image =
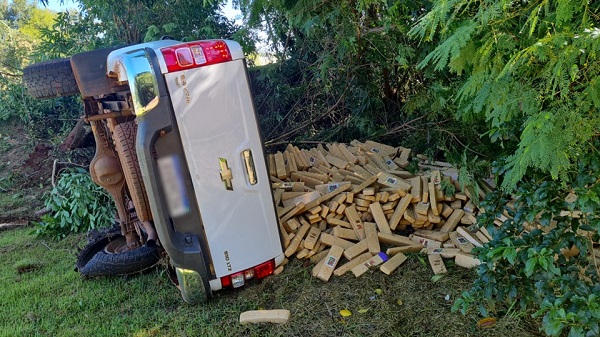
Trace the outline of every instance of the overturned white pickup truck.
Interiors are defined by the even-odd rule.
[[[219,40],[197,41],[186,43],[170,40],[154,42],[118,48],[110,48],[77,54],[69,58],[34,64],[24,70],[24,81],[30,93],[37,99],[80,94],[83,98],[86,120],[91,124],[96,144],[96,154],[90,164],[91,179],[111,193],[117,206],[120,230],[109,232],[86,246],[78,258],[77,269],[87,277],[137,272],[156,264],[162,251],[166,252],[175,271],[183,298],[190,303],[205,301],[215,291],[228,287],[240,287],[249,280],[269,276],[284,258],[264,153],[248,81],[246,65],[240,45],[233,41]]]

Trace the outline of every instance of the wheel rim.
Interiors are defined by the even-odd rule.
[[[120,236],[114,240],[110,241],[103,249],[105,253],[110,254],[116,254],[124,252],[128,250],[126,238],[122,236]]]

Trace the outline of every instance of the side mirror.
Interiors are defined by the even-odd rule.
[[[123,67],[127,75],[132,97],[134,114],[138,116],[142,115],[157,106],[159,99],[159,95],[158,84],[156,80],[155,74],[148,55],[145,50],[142,49],[129,52],[121,60]]]

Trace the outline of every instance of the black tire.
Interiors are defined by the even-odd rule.
[[[114,253],[110,253],[106,251],[105,247],[115,240],[124,240],[124,238],[120,233],[110,232],[104,236],[94,241],[87,244],[80,252],[76,263],[76,269],[83,275],[89,277],[107,276],[126,275],[138,273],[154,266],[159,262],[160,257],[158,247],[153,240],[149,244],[133,250]]]
[[[55,97],[76,95],[80,93],[73,72],[69,58],[64,58],[37,63],[26,67],[23,71],[23,81],[31,96],[40,99],[51,98]]]
[[[133,121],[129,121],[115,126],[113,138],[115,143],[115,147],[121,164],[131,198],[138,218],[142,221],[152,221],[152,216],[150,206],[140,169],[135,146],[135,142],[137,130],[137,124]]]

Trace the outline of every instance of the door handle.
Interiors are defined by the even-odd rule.
[[[242,155],[245,167],[247,174],[248,181],[250,185],[254,185],[257,184],[257,179],[254,162],[252,153],[253,152],[249,149],[242,151]]]

